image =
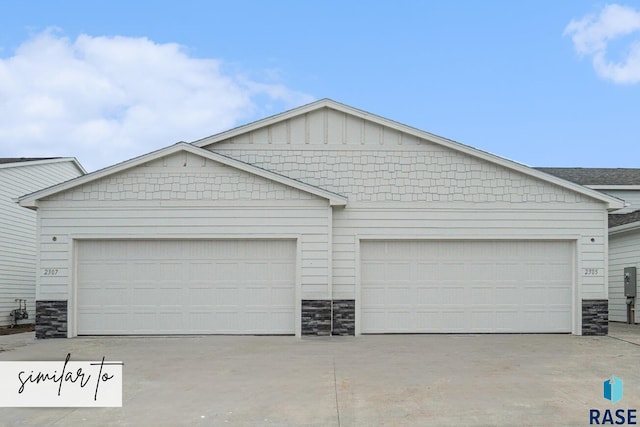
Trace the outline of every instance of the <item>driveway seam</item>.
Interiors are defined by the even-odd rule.
[[[337,415],[338,427],[341,427],[340,412],[338,399],[337,382],[336,374],[335,355],[333,358],[333,366],[334,386],[336,409]]]
[[[610,338],[614,339],[631,344],[636,346],[640,346],[638,343],[634,342],[619,338],[610,335],[606,335]]]

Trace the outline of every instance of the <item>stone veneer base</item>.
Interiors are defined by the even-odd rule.
[[[50,338],[67,338],[67,301],[60,301],[38,300],[36,306],[35,335],[37,339]]]
[[[608,335],[608,300],[582,300],[582,335]]]
[[[355,300],[302,300],[302,336],[326,336],[333,335],[342,336],[355,335]],[[37,339],[52,338],[67,338],[67,301],[58,301],[41,300],[36,302],[35,335]],[[582,300],[582,335],[608,335],[608,300]]]
[[[331,335],[340,336],[351,336],[355,335],[355,300],[302,300],[301,328],[302,336],[327,336]]]
[[[301,315],[301,332],[302,336],[329,336],[331,333],[331,300],[302,300]]]
[[[352,300],[333,300],[332,308],[333,312],[333,316],[332,335],[343,336],[351,336],[355,335],[355,300],[351,299]]]

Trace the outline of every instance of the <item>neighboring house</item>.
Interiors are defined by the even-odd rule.
[[[16,202],[17,197],[72,179],[86,173],[79,163],[73,158],[0,158],[0,327],[12,324],[11,312],[19,306],[15,299],[26,299],[29,318],[18,322],[19,324],[33,323],[35,318],[36,276],[36,214],[20,207]]]
[[[37,337],[72,337],[78,335],[174,334],[284,334],[311,335],[383,333],[494,332],[561,332],[579,334],[607,334],[607,211],[624,207],[621,200],[505,159],[330,100],[323,100],[188,144],[180,143],[20,198],[20,205],[36,210],[41,224],[40,266],[56,273],[38,278]]]
[[[640,270],[640,169],[618,168],[536,168],[542,171],[566,179],[624,200],[627,206],[623,209],[614,212],[609,215],[609,320],[628,322],[627,298],[624,291],[624,269],[630,267],[636,267],[636,275]],[[630,301],[635,312],[634,323],[640,323],[640,304],[637,297]],[[636,284],[636,295],[638,290]]]

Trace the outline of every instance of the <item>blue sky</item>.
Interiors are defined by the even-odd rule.
[[[640,1],[609,3],[582,1],[370,1],[366,2],[238,1],[32,1],[4,0],[0,5],[0,156],[75,156],[91,171],[183,140],[190,141],[325,97],[533,166],[640,167]]]

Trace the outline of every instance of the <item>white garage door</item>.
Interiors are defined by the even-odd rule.
[[[573,246],[571,242],[520,241],[376,241],[361,243],[361,332],[366,333],[461,332],[570,332],[573,273]]]
[[[102,334],[113,335],[140,334],[294,334],[295,280],[295,242],[279,240],[252,240],[182,241],[160,240],[156,241],[82,241],[78,243],[77,270],[77,331],[79,335]]]

